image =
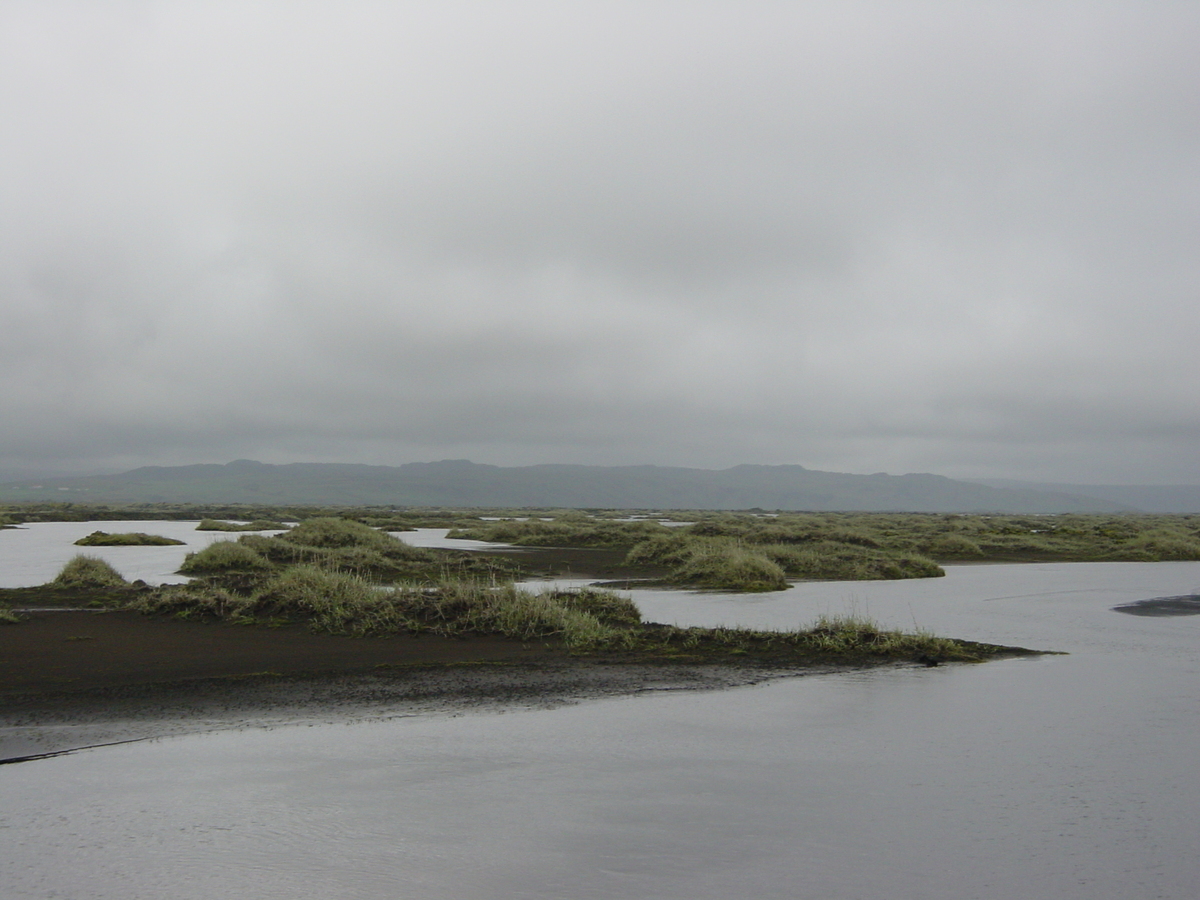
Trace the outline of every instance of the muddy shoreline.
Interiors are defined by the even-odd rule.
[[[572,656],[555,645],[484,635],[445,637],[430,634],[381,637],[350,637],[312,633],[299,623],[276,628],[147,616],[126,610],[77,610],[25,613],[21,623],[0,627],[0,764],[29,761],[100,746],[211,731],[424,715],[555,707],[595,699],[664,691],[729,689],[785,677],[916,663],[863,659],[848,660],[723,657],[699,654],[668,657]]]

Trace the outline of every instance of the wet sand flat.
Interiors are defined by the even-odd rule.
[[[230,728],[455,713],[469,709],[542,708],[597,698],[656,691],[720,689],[849,667],[695,663],[675,661],[572,657],[554,647],[485,636],[446,638],[429,635],[359,638],[312,634],[299,625],[274,628],[180,621],[121,611],[99,612],[33,612],[23,624],[0,628],[0,763],[20,762],[91,747]]]
[[[25,622],[0,628],[0,702],[15,700],[20,695],[267,673],[290,675],[306,673],[366,671],[378,666],[412,665],[543,658],[556,652],[546,647],[498,637],[451,638],[425,634],[359,638],[311,633],[300,623],[278,627],[252,626],[151,617],[130,611],[25,612]]]

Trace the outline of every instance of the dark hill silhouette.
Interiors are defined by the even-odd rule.
[[[521,508],[740,509],[843,511],[1048,513],[1128,511],[1131,507],[1111,500],[1066,493],[993,487],[930,474],[860,475],[811,470],[797,465],[742,465],[722,470],[651,466],[607,467],[551,464],[522,467],[502,467],[457,460],[405,464],[397,467],[326,463],[265,464],[247,459],[229,463],[166,467],[150,466],[115,475],[63,478],[0,485],[0,498],[7,501],[223,503]]]

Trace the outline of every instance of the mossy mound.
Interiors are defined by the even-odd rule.
[[[50,584],[61,587],[80,589],[122,587],[129,585],[127,580],[106,561],[97,557],[80,554],[72,558]]]
[[[291,527],[284,523],[272,520],[257,520],[246,523],[241,523],[205,518],[197,526],[196,531],[230,532],[283,531]]]
[[[271,563],[251,547],[242,542],[220,540],[199,551],[187,554],[179,570],[181,574],[194,575],[212,575],[233,574],[242,575],[268,572],[271,568]]]
[[[805,544],[780,543],[758,544],[727,536],[698,536],[681,530],[671,534],[656,537],[632,547],[626,561],[633,565],[659,564],[669,568],[665,582],[725,591],[749,592],[782,590],[788,587],[789,579],[836,580],[881,580],[943,576],[944,572],[936,563],[920,554],[874,548],[858,543],[827,541]]]
[[[130,533],[109,533],[99,530],[73,543],[79,546],[174,546],[185,545],[184,541],[172,538],[140,532]]]
[[[432,583],[454,576],[492,580],[498,576],[509,577],[518,569],[515,563],[453,551],[439,551],[411,546],[386,533],[359,522],[341,518],[323,517],[308,520],[286,532],[271,536],[256,534],[243,535],[235,541],[217,541],[200,551],[188,555],[179,571],[183,574],[206,577],[241,590],[252,590],[287,568],[302,565],[388,584],[402,581]]]

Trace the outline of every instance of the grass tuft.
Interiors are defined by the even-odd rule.
[[[281,522],[270,520],[256,520],[243,524],[208,518],[203,518],[197,526],[196,530],[201,531],[233,532],[274,531],[282,531],[287,530],[289,526]]]
[[[763,592],[787,589],[788,582],[783,568],[758,549],[748,547],[735,539],[694,539],[694,544],[685,560],[672,573],[672,578],[686,584],[717,590],[749,592]]]
[[[201,550],[187,555],[179,570],[182,574],[193,575],[236,575],[263,574],[272,568],[269,561],[249,546],[241,542],[221,540],[213,543]]]
[[[56,586],[72,588],[100,588],[126,586],[129,582],[106,561],[97,557],[80,554],[72,558],[63,568],[51,583]]]
[[[129,608],[147,614],[170,614],[182,618],[208,618],[238,620],[244,616],[250,599],[213,584],[197,581],[176,585],[165,585],[138,595],[128,604]]]

